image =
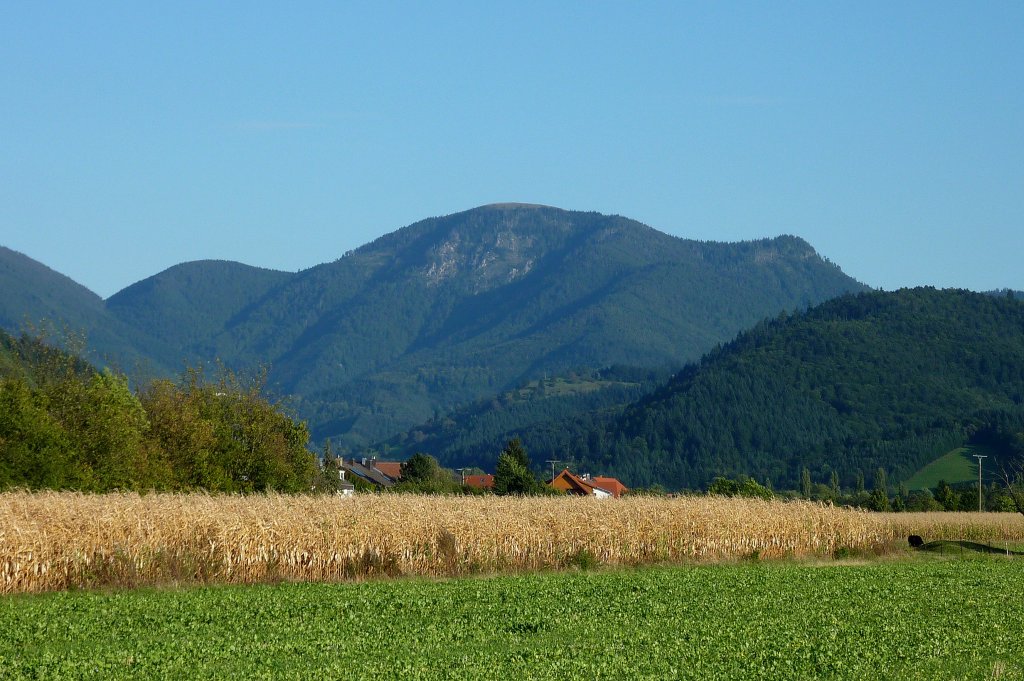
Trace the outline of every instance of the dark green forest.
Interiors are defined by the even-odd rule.
[[[404,434],[375,445],[371,449],[385,458],[404,458],[418,451],[429,451],[443,461],[462,466],[472,466],[490,470],[494,463],[494,454],[519,432],[533,433],[544,427],[584,417],[597,417],[621,413],[624,408],[661,385],[673,374],[672,370],[616,366],[601,370],[580,370],[561,376],[542,378],[432,419]]]
[[[760,323],[678,373],[670,381],[628,407],[544,422],[515,430],[538,460],[553,458],[573,462],[577,469],[613,475],[632,486],[662,485],[670,489],[706,489],[715,477],[749,476],[780,489],[799,489],[806,469],[813,484],[829,484],[835,472],[839,485],[851,490],[883,468],[892,486],[949,449],[973,442],[996,443],[1009,459],[1024,427],[1024,304],[1009,294],[999,296],[924,288],[848,295],[794,315],[784,314]],[[478,459],[477,449],[448,445],[439,456],[447,466]],[[459,443],[460,434],[450,433],[448,443]]]

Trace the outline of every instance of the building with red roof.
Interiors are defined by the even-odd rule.
[[[606,490],[610,492],[614,498],[619,498],[629,490],[625,485],[613,477],[599,476],[593,476],[590,481],[598,487]]]
[[[393,480],[397,481],[401,479],[402,475],[402,469],[401,471],[402,462],[390,461],[376,461],[375,459],[372,465],[378,470]]]
[[[494,486],[494,475],[490,474],[473,474],[464,476],[464,484],[473,488],[491,490]]]
[[[583,496],[592,496],[598,498],[618,498],[627,488],[614,478],[601,477],[602,483],[598,483],[597,479],[589,475],[574,476],[566,467],[562,472],[555,476],[548,484],[555,489],[570,495]]]

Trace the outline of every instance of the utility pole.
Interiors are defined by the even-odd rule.
[[[551,479],[553,480],[555,476],[555,464],[560,463],[562,462],[559,460],[547,460],[546,462],[550,464],[551,464]]]
[[[975,454],[974,457],[978,459],[979,471],[978,485],[979,499],[979,513],[983,512],[982,501],[982,495],[983,491],[982,482],[982,459],[987,457],[987,455],[981,455]]]

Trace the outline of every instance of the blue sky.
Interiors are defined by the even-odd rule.
[[[738,240],[796,233],[865,284],[888,289],[906,286],[1024,289],[1024,2],[695,3],[179,3],[4,3],[0,9],[0,243],[25,253],[105,296],[181,261],[215,258],[292,271],[335,259],[346,251],[417,220],[499,201],[521,201],[625,215],[669,233],[704,240]]]

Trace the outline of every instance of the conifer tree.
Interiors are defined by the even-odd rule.
[[[890,504],[888,496],[886,474],[884,468],[880,468],[876,471],[870,503],[872,509],[878,511],[890,511]]]
[[[837,472],[833,470],[830,477],[830,489],[833,496],[837,498],[841,495],[841,489],[840,485],[839,476]]]
[[[812,485],[809,468],[804,467],[801,474],[801,495],[806,499],[810,499],[812,492]]]
[[[516,494],[527,495],[532,495],[541,493],[541,485],[529,468],[529,459],[526,451],[519,439],[515,438],[509,442],[499,456],[497,462],[494,480],[494,493],[500,495]]]

